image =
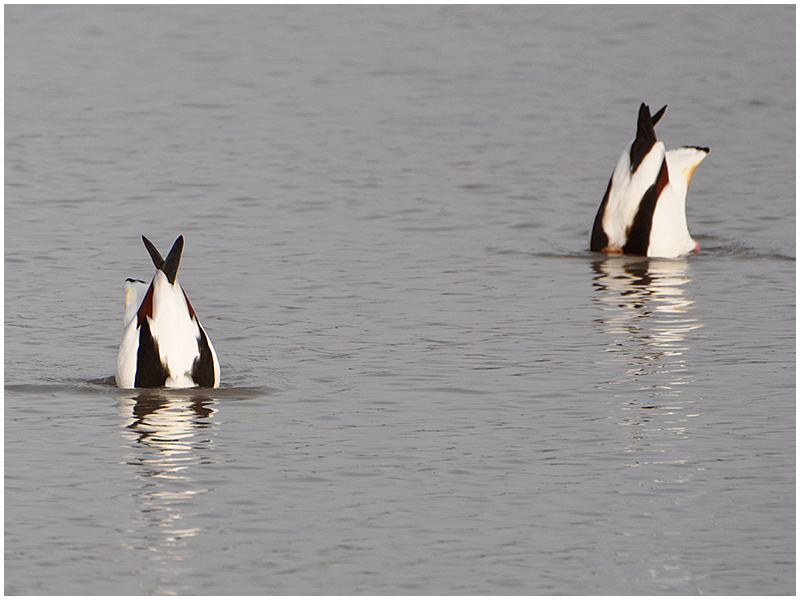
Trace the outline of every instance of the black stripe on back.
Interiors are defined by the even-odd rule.
[[[646,256],[648,250],[653,216],[658,199],[663,189],[669,181],[666,160],[664,159],[656,182],[650,186],[643,196],[628,234],[627,240],[623,250],[624,254],[629,254]]]
[[[198,341],[199,355],[193,363],[191,371],[191,376],[195,384],[200,387],[213,388],[215,383],[213,356],[211,352],[205,332],[200,326],[198,321],[199,334]]]
[[[613,177],[609,182],[608,186],[599,208],[595,219],[591,236],[590,247],[591,251],[600,252],[608,246],[608,237],[602,226],[602,221],[606,207],[612,183]]]
[[[164,386],[169,375],[168,371],[161,362],[157,343],[152,337],[149,326],[149,320],[145,318],[140,328],[139,340],[139,344],[137,352],[137,365],[134,386],[138,388],[156,388]]]

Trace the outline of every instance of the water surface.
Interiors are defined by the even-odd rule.
[[[795,591],[795,7],[140,7],[10,6],[5,8],[5,592],[9,594],[696,594],[789,594]],[[609,258],[587,252],[589,229],[618,155],[633,135],[641,101],[669,108],[657,131],[668,147],[690,144],[712,147],[691,184],[687,217],[702,252],[676,261]],[[180,233],[187,239],[179,277],[221,358],[223,387],[217,390],[121,391],[109,384],[122,334],[123,279],[153,276],[142,233],[166,250]]]

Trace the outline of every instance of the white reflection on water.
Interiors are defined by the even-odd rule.
[[[606,345],[600,363],[609,378],[599,387],[615,392],[608,408],[610,416],[625,435],[618,445],[626,456],[626,467],[619,480],[619,501],[629,521],[631,515],[652,521],[653,538],[648,541],[645,561],[655,590],[689,585],[698,577],[691,564],[679,558],[683,548],[693,542],[691,534],[684,529],[693,517],[684,510],[700,501],[704,488],[693,483],[703,479],[698,473],[706,470],[702,457],[702,447],[694,437],[701,399],[695,393],[693,383],[697,370],[693,364],[693,344],[703,323],[698,319],[691,293],[690,262],[685,259],[648,259],[628,257],[610,257],[593,263],[595,299],[600,309],[598,323]]]
[[[604,382],[602,388],[614,390],[623,401],[620,406],[623,416],[619,425],[634,426],[635,430],[631,437],[635,440],[644,440],[651,446],[686,436],[689,418],[697,416],[696,399],[684,393],[693,380],[693,371],[690,367],[692,332],[703,326],[693,313],[693,302],[687,290],[690,279],[688,272],[689,264],[686,259],[652,259],[619,256],[593,262],[595,298],[601,309],[599,323],[608,340],[603,362],[609,367],[608,371],[612,378]],[[631,450],[639,449],[635,443]]]
[[[685,259],[648,259],[625,257],[611,257],[594,263],[596,299],[601,305],[603,330],[610,338],[606,351],[619,356],[628,363],[626,380],[642,382],[642,389],[651,389],[656,396],[680,396],[678,387],[686,383],[686,355],[690,348],[689,333],[703,326],[692,314],[692,301],[684,288],[690,281],[687,271],[689,266]]]
[[[216,400],[197,390],[154,390],[142,392],[131,392],[120,397],[119,408],[124,419],[124,436],[130,440],[131,455],[127,463],[137,468],[136,479],[140,485],[133,495],[142,519],[148,526],[143,528],[145,539],[139,542],[133,540],[131,547],[144,546],[139,548],[152,552],[152,558],[158,560],[181,560],[185,540],[198,534],[202,529],[187,523],[191,515],[186,513],[193,497],[208,491],[196,482],[192,475],[192,468],[197,465],[210,462],[211,431],[215,424],[213,420]]]

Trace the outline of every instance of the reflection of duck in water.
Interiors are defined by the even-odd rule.
[[[132,421],[127,428],[140,434],[138,440],[140,442],[156,441],[162,443],[178,442],[195,430],[209,426],[208,420],[215,411],[212,406],[216,400],[203,395],[173,393],[165,391],[142,392],[135,397],[133,406],[130,408]]]
[[[686,340],[689,332],[702,326],[691,314],[692,300],[687,296],[685,287],[690,281],[687,271],[688,261],[684,259],[653,259],[621,256],[593,262],[594,285],[598,293],[596,297],[603,310],[602,323],[607,334],[614,336],[607,351],[626,357],[632,380],[644,375],[653,376],[662,381],[658,384],[669,388],[680,382],[685,366],[684,355],[688,348]]]
[[[615,254],[620,253],[663,258],[678,257],[700,249],[689,233],[686,216],[686,198],[688,187],[695,169],[708,153],[710,149],[688,146],[666,152],[663,142],[657,141],[654,126],[664,114],[666,105],[651,117],[649,106],[641,103],[636,137],[620,157],[596,216],[590,239],[591,251]]]
[[[682,483],[693,476],[680,468],[695,458],[692,447],[680,444],[693,428],[692,419],[700,414],[701,408],[694,384],[696,372],[691,356],[697,329],[703,326],[694,314],[689,271],[690,261],[686,259],[652,259],[628,256],[610,256],[593,263],[595,299],[598,316],[597,322],[606,344],[596,361],[605,374],[596,387],[608,398],[608,415],[620,428],[620,443],[626,452],[636,452],[628,466],[638,469],[629,476],[640,483],[657,481]]]
[[[143,539],[130,541],[133,546],[145,547],[155,560],[181,561],[187,538],[202,534],[203,526],[201,520],[193,519],[192,498],[209,491],[208,485],[203,483],[199,466],[213,462],[210,453],[216,400],[196,390],[178,390],[161,389],[120,393],[119,407],[124,420],[124,436],[130,440],[131,455],[126,462],[135,468],[139,487],[132,493],[142,520],[151,526],[139,531]]]
[[[660,311],[679,312],[688,308],[693,302],[685,298],[683,286],[690,282],[687,272],[688,262],[684,259],[653,259],[620,256],[607,258],[593,263],[593,269],[596,274],[594,285],[599,290],[606,293],[598,297],[601,300],[633,308],[637,306],[641,307],[654,301],[658,304],[651,307]]]
[[[219,383],[219,364],[213,345],[200,324],[191,304],[176,278],[183,247],[183,237],[179,236],[165,260],[151,242],[143,236],[143,240],[157,270],[149,286],[140,281],[129,279],[126,283],[126,326],[117,361],[116,384],[123,388],[154,388],[217,387]]]

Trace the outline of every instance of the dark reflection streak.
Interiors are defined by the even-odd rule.
[[[148,421],[148,417],[168,408],[175,398],[171,400],[168,396],[162,393],[144,392],[137,397],[132,412],[135,419],[127,428],[136,431],[152,425]],[[192,414],[191,425],[196,429],[205,429],[213,426],[205,421],[215,412],[212,406],[215,400],[206,396],[197,396],[190,399],[187,407]],[[153,432],[140,431],[141,437],[137,440],[144,443]]]
[[[141,437],[136,441],[145,442],[154,432],[141,429],[148,427],[154,427],[148,418],[170,408],[170,404],[181,403],[184,409],[188,408],[187,415],[183,415],[184,421],[189,415],[192,426],[197,429],[204,429],[213,426],[206,421],[216,411],[212,407],[216,400],[201,394],[189,396],[183,394],[175,395],[165,390],[141,392],[136,398],[131,412],[135,419],[126,428],[139,432]],[[162,443],[167,439],[161,438]],[[159,431],[157,425],[154,430]]]

